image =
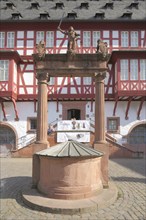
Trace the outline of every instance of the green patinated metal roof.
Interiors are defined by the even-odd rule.
[[[88,157],[90,158],[95,157],[99,157],[103,156],[103,153],[92,148],[86,145],[76,141],[70,140],[69,141],[55,145],[55,146],[49,148],[36,153],[38,155],[50,157]]]

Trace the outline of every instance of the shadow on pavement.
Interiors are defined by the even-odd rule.
[[[122,182],[120,181],[125,182],[133,182],[138,183],[136,182],[142,183],[146,183],[146,178],[140,178],[128,177],[122,176],[120,177],[112,177],[111,176],[112,180]]]
[[[112,161],[122,166],[132,170],[132,171],[140,174],[144,176],[145,178],[146,174],[146,162],[145,158],[140,159],[132,158],[126,159],[128,158],[118,158],[114,159],[109,159]]]
[[[30,185],[31,188],[32,179],[31,177],[23,176],[24,177],[20,176],[22,177],[16,176],[18,177],[14,177],[4,178],[0,180],[0,197],[4,199],[7,198],[13,198],[11,199],[15,198],[18,193],[21,193],[22,189],[26,186]]]

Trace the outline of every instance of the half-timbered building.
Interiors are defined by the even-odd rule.
[[[0,10],[1,14],[0,31],[0,139],[1,153],[5,153],[11,150],[15,150],[25,148],[31,143],[35,141],[36,133],[37,100],[38,88],[34,62],[32,56],[35,52],[36,46],[42,39],[45,43],[48,54],[66,53],[68,40],[66,36],[57,30],[58,24],[65,31],[72,25],[80,36],[77,42],[77,49],[78,53],[96,53],[97,40],[101,39],[108,44],[108,50],[111,55],[108,65],[108,69],[105,81],[105,124],[107,141],[111,144],[110,153],[113,155],[120,151],[127,150],[126,156],[129,152],[138,153],[145,152],[146,144],[146,36],[146,16],[145,12],[146,6],[146,0],[91,0],[87,1],[81,0],[67,0],[63,1],[55,0],[44,0],[40,1],[24,0],[0,0]],[[95,94],[94,81],[91,77],[75,77],[51,77],[48,86],[48,124],[52,124],[57,131],[57,122],[73,119],[88,121],[90,125],[91,144],[94,139]],[[55,142],[57,137],[53,136]]]

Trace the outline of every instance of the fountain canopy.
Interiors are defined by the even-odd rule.
[[[52,147],[41,151],[36,153],[36,155],[38,155],[50,157],[61,157],[59,158],[66,157],[91,157],[89,158],[99,157],[103,156],[103,153],[92,148],[86,145],[79,142],[72,140],[70,140],[63,143],[58,144]]]

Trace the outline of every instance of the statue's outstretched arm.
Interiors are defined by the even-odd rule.
[[[67,35],[67,32],[63,30],[58,26],[57,29],[58,30],[62,33]]]

